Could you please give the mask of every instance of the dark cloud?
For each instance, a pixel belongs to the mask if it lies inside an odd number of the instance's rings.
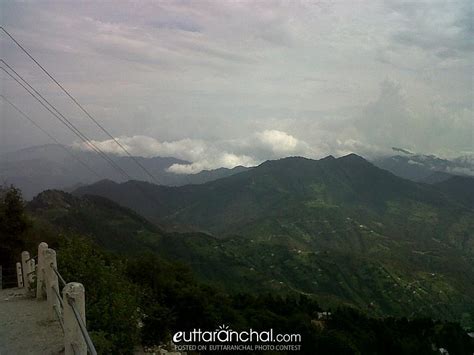
[[[460,57],[474,50],[473,9],[472,2],[467,0],[453,2],[437,1],[412,1],[408,2],[392,1],[387,2],[390,9],[398,14],[402,17],[404,26],[393,34],[394,41],[404,45],[418,47],[424,50],[430,50],[442,58],[453,57]]]
[[[472,95],[473,47],[472,6],[468,1],[444,2],[431,1],[341,2],[324,1],[316,3],[272,1],[204,1],[142,1],[95,2],[2,2],[0,6],[1,21],[115,136],[127,139],[137,146],[137,153],[150,154],[149,148],[165,142],[185,142],[188,150],[204,148],[205,153],[192,169],[243,162],[247,164],[291,153],[315,156],[332,153],[339,154],[353,150],[370,154],[380,153],[392,145],[405,145],[425,152],[453,154],[472,149]],[[30,80],[88,135],[100,142],[107,140],[3,35],[0,39],[1,56]],[[1,104],[0,151],[46,142],[34,129],[22,123],[12,110]],[[23,93],[12,81],[1,75],[0,91],[18,104],[61,141],[69,145],[75,138]],[[297,142],[293,151],[271,148],[263,132],[283,146]]]

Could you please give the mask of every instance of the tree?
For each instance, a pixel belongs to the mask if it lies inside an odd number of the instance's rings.
[[[25,241],[24,236],[30,225],[29,221],[26,215],[24,202],[22,196],[21,191],[13,186],[6,188],[0,188],[0,264],[10,267],[16,262],[19,257],[19,255],[24,248]]]

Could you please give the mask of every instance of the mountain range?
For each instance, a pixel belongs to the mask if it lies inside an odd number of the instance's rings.
[[[422,315],[473,322],[469,317],[474,306],[474,212],[470,199],[459,199],[460,191],[474,184],[471,178],[451,179],[432,185],[405,180],[375,166],[357,155],[352,154],[338,159],[330,156],[319,161],[297,157],[265,162],[255,168],[203,184],[169,187],[136,181],[120,183],[106,180],[76,189],[72,195],[55,191],[46,191],[31,201],[29,207],[35,216],[56,226],[88,235],[107,247],[126,252],[143,248],[186,263],[205,281],[225,286],[230,290],[252,290],[256,292],[299,293],[313,296],[327,305],[349,304],[376,315]]]
[[[32,147],[0,155],[0,178],[3,184],[12,184],[22,189],[25,198],[30,199],[42,191],[49,189],[55,189],[72,190],[80,185],[89,184],[105,178],[120,182],[125,181],[126,178],[95,153],[73,149],[57,144],[51,144],[40,146]],[[174,186],[189,184],[199,184],[246,170],[246,168],[239,166],[232,169],[221,168],[214,170],[206,170],[196,174],[187,175],[170,173],[166,170],[173,164],[186,164],[190,162],[170,157],[155,157],[151,158],[137,157],[123,157],[111,155],[113,161],[130,175],[135,180],[149,181],[150,177],[139,167],[133,159],[137,160],[143,166],[153,175],[160,184]],[[85,166],[71,156],[70,151],[81,161],[87,164],[96,174],[85,168]]]
[[[450,160],[440,158],[434,155],[430,155],[416,154],[405,149],[395,147],[391,149],[397,154],[393,156],[380,157],[373,160],[373,163],[380,168],[387,170],[400,177],[414,181],[429,183],[434,183],[446,180],[453,176],[474,176],[474,157],[468,155],[455,158]]]
[[[56,144],[48,144],[0,154],[0,179],[4,185],[12,184],[21,188],[26,199],[30,199],[42,191],[49,189],[57,189],[72,191],[79,186],[86,185],[105,179],[117,182],[123,182],[129,179],[120,173],[95,153],[76,149]],[[393,148],[394,156],[376,158],[372,162],[377,166],[405,179],[432,184],[446,180],[453,176],[474,176],[474,159],[469,156],[460,157],[452,160],[442,159],[432,155],[420,155],[401,148]],[[114,162],[130,175],[133,180],[145,181],[167,186],[180,186],[188,184],[199,184],[225,177],[250,169],[242,166],[238,166],[232,169],[224,168],[205,170],[195,174],[177,174],[167,171],[174,164],[189,164],[190,162],[172,157],[159,157],[147,158],[135,156],[134,158],[109,155]],[[143,166],[153,175],[153,179],[139,167],[134,160]],[[74,155],[77,159],[71,157],[71,150]]]
[[[314,160],[298,157],[287,158],[275,161],[268,161],[253,169],[226,178],[203,184],[178,187],[159,186],[148,183],[133,181],[121,183],[105,180],[91,185],[78,188],[74,193],[100,195],[115,201],[122,205],[133,209],[153,222],[169,225],[187,226],[191,229],[213,234],[240,233],[273,218],[294,218],[306,220],[308,215],[329,214],[332,218],[340,213],[344,217],[358,218],[362,223],[370,222],[375,217],[386,226],[398,225],[399,218],[410,224],[406,231],[411,231],[411,225],[422,218],[424,213],[433,216],[437,231],[430,227],[430,220],[425,220],[423,228],[427,228],[426,233],[443,234],[440,225],[446,221],[448,210],[459,211],[470,206],[463,206],[448,195],[441,193],[435,187],[411,182],[378,168],[354,153],[337,159],[331,156],[320,160]]]

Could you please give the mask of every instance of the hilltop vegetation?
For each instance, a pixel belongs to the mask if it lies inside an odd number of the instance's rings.
[[[8,189],[0,188],[0,259],[4,265],[14,265],[17,260],[13,255],[21,252],[25,246],[24,236],[29,226],[29,222],[24,210],[24,204],[21,191],[13,187]]]
[[[436,188],[450,196],[454,197],[458,201],[465,204],[465,206],[469,208],[474,209],[474,177],[460,176],[455,176],[446,180],[436,183],[435,186]]]
[[[318,312],[323,311],[317,302],[304,295],[282,296],[267,293],[258,295],[242,293],[230,294],[219,288],[207,286],[197,281],[186,266],[167,262],[151,253],[125,259],[93,249],[89,241],[72,238],[59,247],[60,263],[69,267],[63,271],[68,278],[82,281],[88,291],[87,305],[89,324],[96,342],[106,353],[127,353],[132,351],[133,345],[139,343],[149,346],[168,343],[175,331],[198,329],[214,329],[217,324],[225,324],[236,330],[256,329],[261,330],[273,328],[275,332],[302,334],[302,353],[347,354],[371,353],[400,354],[436,354],[438,348],[448,349],[451,354],[464,354],[474,351],[474,342],[458,324],[427,319],[385,318],[380,319],[370,318],[358,311],[350,308],[336,308],[328,319],[318,321]],[[143,324],[141,328],[137,328],[137,319]]]
[[[162,235],[161,230],[136,213],[129,209],[122,207],[107,199],[99,196],[85,196],[80,198],[64,192],[55,190],[49,190],[40,194],[27,204],[27,209],[38,220],[47,221],[57,227],[62,231],[71,232],[92,237],[99,245],[106,249],[126,253],[145,250],[152,247],[153,243]]]
[[[158,240],[156,250],[163,255],[185,261],[203,279],[236,291],[248,289],[258,292],[269,290],[282,294],[297,292],[322,299],[331,304],[349,304],[373,315],[413,316],[418,315],[464,321],[466,326],[471,325],[474,303],[474,212],[468,205],[445,189],[404,180],[374,166],[355,154],[337,159],[330,157],[317,161],[301,158],[290,158],[267,162],[251,170],[209,183],[172,188],[148,184],[104,182],[78,189],[75,194],[97,194],[111,199],[132,209],[168,230],[189,232],[162,235]]]
[[[123,254],[106,251],[92,240],[100,229],[91,222],[102,222],[105,231],[115,224],[131,233],[131,239],[135,238],[134,228],[147,228],[148,233],[158,232],[138,215],[109,201],[88,197],[80,199],[60,192],[46,192],[30,205],[30,216],[24,212],[21,196],[16,189],[2,195],[0,213],[2,224],[9,215],[14,226],[20,224],[25,227],[15,235],[31,251],[39,240],[44,240],[57,249],[60,271],[65,279],[83,283],[86,289],[86,306],[88,327],[100,354],[131,354],[138,344],[151,345],[166,344],[174,332],[197,328],[214,329],[219,324],[225,324],[236,330],[252,329],[261,330],[272,328],[277,332],[302,334],[302,353],[360,354],[380,353],[393,354],[434,354],[442,347],[449,350],[450,354],[465,354],[474,351],[474,342],[457,323],[420,319],[370,318],[358,311],[350,308],[340,308],[333,310],[331,316],[318,320],[318,312],[322,310],[314,298],[299,294],[285,296],[267,293],[256,295],[241,292],[230,293],[219,287],[206,285],[196,279],[190,269],[183,265],[168,261],[147,250],[151,246],[145,243],[142,250],[134,241],[131,245],[136,248],[126,258],[121,248],[116,249]],[[65,227],[71,216],[82,216],[95,234],[90,234],[85,228],[76,224],[67,231]],[[19,247],[13,245],[3,249],[14,259]],[[4,245],[11,240],[11,235],[2,234],[0,242]],[[85,229],[85,237],[71,231],[80,227]],[[157,238],[166,239],[164,235],[157,233]],[[95,219],[90,215],[99,215],[99,219]],[[59,229],[63,231],[64,235],[58,234]],[[105,242],[98,237],[96,242]],[[63,223],[59,228],[56,221]]]

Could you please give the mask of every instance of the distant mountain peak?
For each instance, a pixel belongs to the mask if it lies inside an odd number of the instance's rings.
[[[396,152],[403,153],[409,155],[414,155],[414,153],[406,149],[396,147],[392,147],[392,150]]]
[[[108,162],[94,152],[82,150],[56,144],[41,145],[11,152],[0,154],[0,180],[16,186],[22,190],[24,198],[29,200],[42,191],[50,189],[73,190],[71,187],[90,184],[97,181],[97,176],[108,180],[99,181],[99,185],[112,187],[112,181],[121,182],[125,180],[121,172],[107,164]],[[221,168],[217,170],[210,170],[195,174],[174,174],[167,169],[174,164],[189,164],[190,162],[172,157],[156,157],[150,158],[142,157],[114,156],[114,160],[122,170],[127,172],[133,180],[142,181],[150,181],[150,176],[144,173],[143,169],[138,169],[137,160],[161,185],[174,186],[180,186],[188,184],[201,184],[248,170],[244,167],[237,167],[233,169]],[[74,149],[74,154],[78,159],[72,159],[68,152],[69,148]],[[86,169],[79,161],[85,162],[90,169]],[[92,169],[96,174],[91,174]]]
[[[256,167],[258,168],[260,167],[277,166],[285,166],[285,164],[298,164],[299,162],[308,161],[315,161],[315,160],[299,156],[288,156],[290,157],[286,157],[277,159],[266,160]]]
[[[366,159],[354,153],[350,153],[350,154],[340,157],[336,160],[343,162],[357,163],[370,164]]]
[[[337,159],[332,155],[329,155],[321,159],[319,160],[321,161],[332,161]]]
[[[68,209],[72,203],[77,199],[73,196],[63,191],[59,190],[45,190],[32,199],[32,200],[29,204],[29,209],[44,209],[49,208],[54,205],[57,208],[63,208]]]
[[[103,186],[114,185],[118,185],[118,183],[110,179],[103,179],[94,183],[95,186]]]

